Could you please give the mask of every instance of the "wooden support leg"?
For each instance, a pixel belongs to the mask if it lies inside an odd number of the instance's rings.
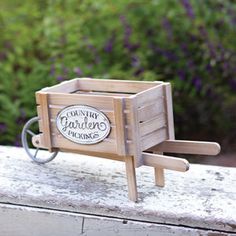
[[[155,185],[160,187],[164,187],[165,183],[164,174],[164,169],[160,168],[154,168],[155,181]],[[153,152],[156,154],[164,154],[161,152]]]
[[[134,161],[134,157],[132,156],[127,156],[126,158],[125,156],[126,171],[128,186],[128,191],[129,199],[135,202],[137,202],[138,198],[137,191],[136,177]]]
[[[157,186],[164,187],[165,183],[164,174],[164,169],[160,168],[154,168],[155,174],[155,185]]]

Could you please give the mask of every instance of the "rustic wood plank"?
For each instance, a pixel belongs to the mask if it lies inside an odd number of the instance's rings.
[[[149,105],[150,103],[154,103],[156,101],[164,97],[163,85],[157,85],[157,86],[150,88],[137,94],[137,107],[140,108],[140,107]]]
[[[157,116],[152,119],[145,122],[143,122],[139,124],[140,133],[141,137],[146,135],[161,128],[166,127],[166,118],[165,113],[163,113]]]
[[[153,154],[144,152],[141,154],[143,155],[143,159],[144,165],[165,169],[173,170],[183,172],[187,171],[189,168],[189,164],[187,160],[180,158],[173,157],[164,155],[157,154]]]
[[[76,91],[78,88],[77,83],[78,85],[78,79],[74,79],[70,80],[64,81],[56,85],[49,87],[43,88],[41,91],[50,93],[54,92],[69,93]]]
[[[165,127],[158,130],[153,131],[153,132],[148,134],[144,136],[142,136],[141,141],[141,150],[144,151],[152,147],[158,143],[160,143],[166,140],[168,136],[167,135],[167,130]]]
[[[101,142],[100,142],[95,145],[86,145],[75,143],[63,137],[57,136],[53,136],[52,142],[52,146],[55,148],[65,148],[73,150],[84,150],[84,151],[88,150],[96,152],[101,152],[114,153],[118,152],[116,150],[116,143],[114,139],[105,139]]]
[[[180,235],[190,235],[190,230],[199,230],[234,236],[236,232],[236,216],[234,207],[236,200],[236,187],[235,182],[236,168],[231,168],[192,164],[190,170],[184,173],[166,170],[166,188],[158,188],[153,185],[153,173],[150,168],[144,166],[136,170],[139,183],[139,200],[137,204],[127,199],[127,187],[124,163],[105,159],[66,153],[59,153],[55,160],[45,165],[37,165],[29,159],[22,148],[0,146],[0,189],[1,203],[7,203],[13,205],[18,205],[58,211],[62,214],[69,211],[77,214],[92,214],[129,220],[152,224],[169,225],[174,228],[173,233],[177,233],[178,228],[187,227]],[[5,220],[9,220],[12,231],[12,224],[24,226],[24,218],[17,219],[13,217],[13,212],[6,213],[9,217],[4,216],[4,210],[0,214],[0,231],[9,225]],[[26,227],[32,227],[33,217],[28,217]],[[66,226],[62,224],[65,231],[76,221],[71,220]],[[122,225],[123,231],[119,231],[120,234],[126,231],[127,224]],[[149,227],[143,227],[146,233]],[[85,219],[84,228],[88,227]],[[23,210],[18,215],[24,215]],[[195,235],[199,235],[194,231]],[[8,235],[15,236],[9,233]]]
[[[150,149],[153,151],[155,150],[158,151],[173,153],[188,154],[207,155],[215,155],[219,154],[220,150],[221,149],[219,144],[214,142],[193,141],[180,140],[167,140],[162,143]]]
[[[131,93],[137,93],[147,89],[152,88],[152,87],[163,83],[164,82],[156,81],[150,82],[138,81],[134,81],[116,80],[96,79],[85,78],[82,78],[78,79],[78,85],[80,90],[91,90],[107,92],[106,91],[112,92]]]
[[[102,95],[114,97],[127,97],[131,96],[131,94],[125,93],[119,93],[111,92],[107,92],[93,91],[95,90],[91,91],[87,91],[80,90],[76,91],[73,93],[80,94],[87,94],[92,96],[95,95]]]
[[[74,105],[86,105],[94,107],[98,109],[112,110],[113,104],[113,98],[109,96],[93,96],[81,94],[71,94],[57,93],[53,93],[48,95],[49,103],[51,105],[61,105],[65,106]]]
[[[123,156],[125,156],[127,153],[126,142],[127,138],[125,125],[124,108],[124,99],[122,98],[114,98],[113,101],[114,106],[115,122],[116,129],[115,132],[115,138],[117,146],[117,154]]]
[[[48,98],[48,94],[43,92],[37,92],[38,101],[41,107],[41,124],[40,128],[44,134],[44,145],[49,149],[47,150],[52,151],[52,146],[51,133],[50,120],[49,109]]]
[[[96,157],[103,158],[112,160],[125,162],[125,160],[126,156],[122,156],[112,153],[99,152],[98,154],[98,152],[94,152],[89,150],[84,151],[82,150],[74,150],[66,149],[62,148],[64,149],[60,149],[60,152],[64,152],[77,154],[83,154],[79,156],[81,157],[85,157],[86,158],[93,157],[91,158]],[[78,156],[80,155],[76,155]]]
[[[54,136],[54,135],[58,136],[62,136],[58,130],[55,123],[55,120],[51,120],[51,125],[50,123],[51,131],[51,135]],[[132,131],[130,126],[126,126],[125,129],[126,129],[125,133],[126,131],[127,140],[133,141],[132,140]],[[111,131],[107,138],[112,139],[114,139],[115,138],[116,128],[114,125],[111,125]],[[39,125],[39,131],[42,132],[43,132],[42,120],[40,120],[38,121]]]
[[[55,119],[60,111],[65,108],[65,106],[59,107],[57,107],[49,106],[49,114],[51,118],[51,119]],[[111,124],[114,124],[115,122],[114,115],[114,111],[112,110],[108,111],[110,110],[106,110],[98,109],[102,112],[107,116]],[[41,117],[41,106],[37,106],[37,111],[38,117]]]
[[[139,108],[138,109],[138,121],[140,122],[144,122],[151,119],[156,116],[160,114],[165,112],[164,103],[164,98],[156,100],[154,103],[151,103],[146,106]]]
[[[107,138],[102,141],[102,142],[95,144],[97,145],[92,145],[86,146],[88,145],[83,145],[71,142],[71,141],[66,139],[60,135],[52,135],[52,147],[55,148],[62,150],[65,149],[69,152],[76,152],[80,153],[82,151],[86,152],[87,151],[88,153],[93,152],[95,156],[100,156],[106,153],[109,154],[117,154],[116,143],[117,142],[113,139],[109,139]],[[34,146],[37,147],[47,149],[47,148],[44,142],[44,134],[34,135],[33,140]],[[131,152],[133,153],[133,145],[131,141],[126,143],[127,149]],[[37,139],[37,144],[36,142]]]
[[[54,135],[56,136],[63,137],[59,131],[56,126],[56,124],[55,120],[51,120],[51,130],[52,136]],[[116,126],[111,126],[111,130],[109,135],[106,137],[109,139],[115,139],[116,135]],[[41,120],[38,122],[41,123]]]
[[[167,124],[168,135],[168,139],[172,140],[175,139],[174,123],[173,110],[172,97],[171,84],[169,83],[165,83],[163,89],[164,87],[164,95],[166,103],[165,102]]]
[[[133,151],[132,155],[134,156],[135,166],[138,167],[142,165],[143,163],[142,156],[141,151],[142,153],[141,144],[139,125],[137,111],[138,111],[137,102],[137,97],[133,96],[135,97],[125,99],[128,102],[125,102],[130,104],[130,118],[131,124],[130,124],[132,132]]]

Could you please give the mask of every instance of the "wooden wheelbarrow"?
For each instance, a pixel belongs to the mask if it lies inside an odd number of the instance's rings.
[[[38,116],[28,121],[24,127],[22,133],[22,143],[28,155],[37,163],[45,163],[54,159],[59,151],[77,153],[111,159],[125,162],[128,185],[129,200],[138,201],[135,168],[144,165],[154,167],[155,171],[155,184],[164,187],[164,169],[168,169],[183,172],[189,170],[189,164],[187,160],[180,158],[165,155],[162,153],[174,153],[208,155],[217,155],[220,151],[220,147],[218,143],[175,140],[174,129],[171,86],[170,83],[166,83],[159,81],[149,82],[126,81],[93,79],[87,78],[80,78],[64,82],[52,87],[42,89],[36,93],[37,110]],[[50,152],[49,157],[43,158],[39,157],[39,150],[46,149]],[[34,123],[38,124],[39,128],[39,134],[37,134],[31,130]],[[29,142],[32,142],[33,146],[36,147],[36,151],[29,148],[30,146]]]

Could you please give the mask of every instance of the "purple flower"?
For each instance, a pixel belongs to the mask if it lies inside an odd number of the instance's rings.
[[[22,135],[18,134],[15,139],[14,144],[14,146],[18,147],[22,146],[21,143],[21,136]]]
[[[202,37],[206,39],[207,37],[208,39],[208,34],[206,28],[202,25],[198,27],[198,30]]]
[[[192,6],[189,0],[181,0],[181,2],[185,9],[186,13],[190,19],[194,19],[195,17]]]
[[[231,79],[229,82],[231,88],[236,91],[236,79]]]
[[[113,46],[113,42],[110,38],[106,43],[104,47],[104,51],[108,53],[110,53],[112,50]]]
[[[205,68],[207,68],[205,69],[209,72],[211,72],[212,68],[210,64],[211,63],[208,63]]]
[[[67,75],[69,71],[69,69],[67,67],[63,66],[62,65],[62,70],[64,75]]]
[[[194,70],[195,66],[193,61],[191,60],[189,60],[188,63],[187,63],[190,70]]]
[[[124,36],[123,43],[124,47],[128,49],[130,51],[136,50],[136,49],[140,47],[140,45],[138,43],[134,44],[130,42],[130,37],[132,33],[132,29],[130,25],[128,23],[126,17],[122,15],[121,17],[120,15],[120,19],[122,24],[124,28]]]
[[[139,67],[140,65],[140,59],[136,56],[132,56],[131,59],[131,63],[132,67]]]
[[[217,53],[216,52],[214,44],[210,42],[207,43],[210,53],[210,56],[213,58],[215,58]]]
[[[50,74],[52,77],[55,73],[55,65],[53,63],[50,68]]]
[[[181,70],[177,73],[181,81],[184,81],[185,79],[185,75],[186,77],[185,72],[184,70]]]
[[[200,91],[202,86],[202,82],[200,78],[196,76],[195,76],[192,81],[193,84],[197,91]]]
[[[14,146],[19,147],[21,146],[21,141],[19,140],[15,140],[14,145]]]
[[[85,42],[87,47],[93,55],[94,57],[94,63],[97,64],[101,62],[101,59],[97,52],[97,50],[95,46],[90,43],[86,42],[89,40],[87,39],[89,38],[85,37],[83,39]]]
[[[188,56],[189,55],[188,46],[186,43],[182,43],[180,44],[180,48],[181,48],[184,55]]]
[[[78,75],[76,76],[81,76],[83,74],[81,69],[79,67],[75,67],[73,71]]]
[[[0,61],[2,61],[6,59],[7,57],[5,52],[0,52]]]
[[[108,53],[110,53],[112,51],[114,42],[115,40],[115,35],[114,32],[110,38],[109,38],[104,47],[104,51]]]
[[[6,132],[7,128],[6,124],[2,123],[0,123],[0,133],[2,133]]]
[[[59,75],[59,77],[58,75],[56,79],[58,79],[56,80],[60,82],[64,80],[64,77],[62,75]]]
[[[169,22],[168,18],[164,17],[162,21],[162,25],[165,30],[167,34],[168,39],[171,40],[173,37],[172,27],[170,21]]]

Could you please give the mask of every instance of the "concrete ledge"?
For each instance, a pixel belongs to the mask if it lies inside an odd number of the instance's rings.
[[[166,186],[162,188],[154,186],[153,168],[141,167],[137,169],[137,177],[139,196],[139,203],[134,203],[128,200],[126,179],[124,163],[98,158],[72,154],[59,154],[55,160],[45,165],[37,165],[29,159],[22,148],[0,146],[0,235],[55,235],[128,235],[158,235],[170,235],[174,234],[179,235],[236,235],[236,168],[231,168],[200,165],[191,165],[189,171],[185,173],[166,171]]]

